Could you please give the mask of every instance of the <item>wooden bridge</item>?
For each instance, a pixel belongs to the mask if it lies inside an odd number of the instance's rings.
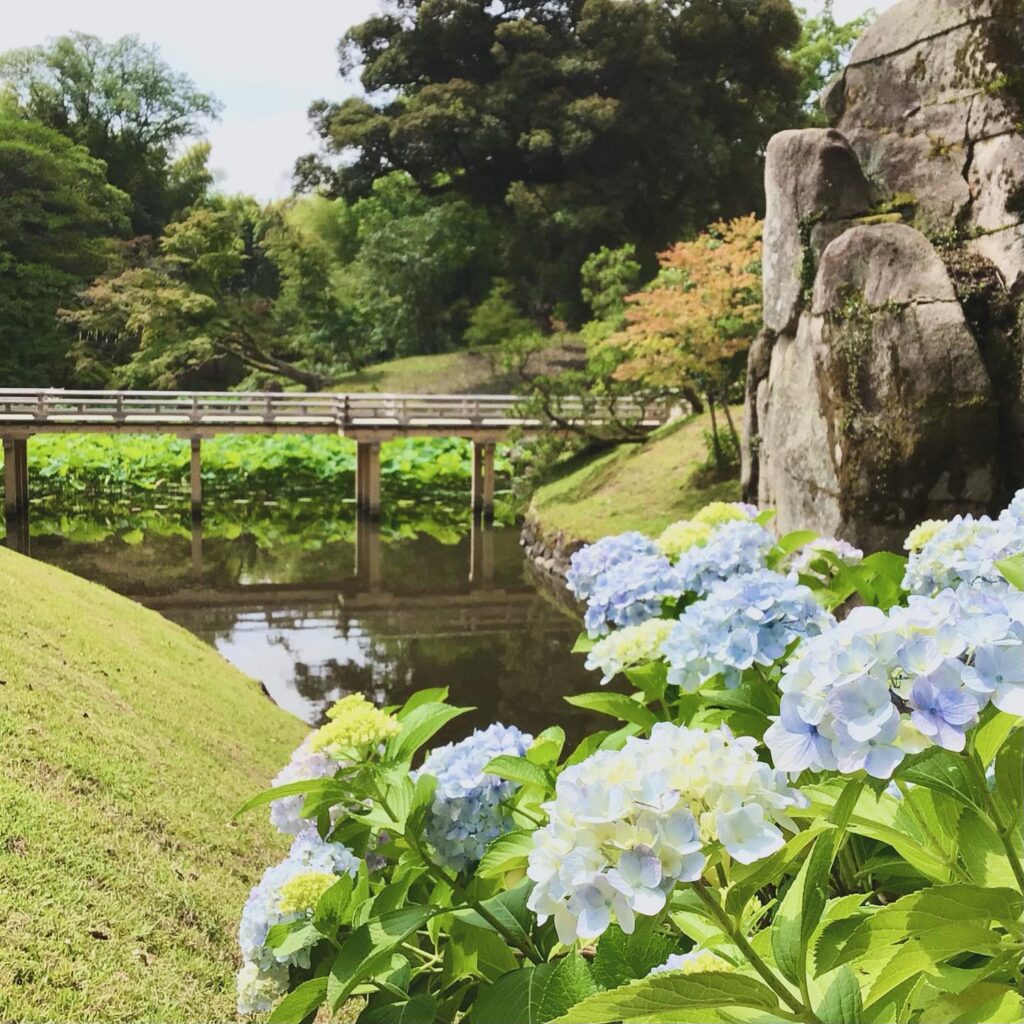
[[[359,513],[374,518],[380,514],[380,443],[400,437],[450,436],[467,438],[473,444],[472,505],[475,516],[493,517],[495,444],[514,433],[528,437],[550,429],[595,428],[628,422],[642,430],[653,430],[669,418],[666,406],[619,399],[597,402],[574,398],[560,400],[553,422],[525,414],[521,397],[510,395],[451,395],[299,393],[110,391],[47,389],[0,389],[0,434],[4,444],[5,509],[8,521],[27,521],[28,502],[27,439],[39,433],[80,433],[167,434],[191,440],[191,491],[193,511],[201,509],[201,440],[222,434],[324,433],[352,438],[357,443],[356,502]]]

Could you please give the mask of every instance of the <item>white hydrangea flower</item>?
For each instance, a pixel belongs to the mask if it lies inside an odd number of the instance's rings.
[[[276,964],[264,970],[253,962],[246,962],[239,971],[236,979],[237,991],[237,1007],[239,1016],[248,1016],[270,1012],[278,998],[287,991],[289,979],[288,969],[286,965]]]
[[[711,971],[730,972],[735,970],[734,966],[710,950],[699,948],[683,954],[671,954],[664,963],[651,969],[648,976],[675,971],[685,974],[701,973]]]
[[[273,788],[292,783],[333,776],[339,768],[339,762],[313,750],[312,745],[314,734],[310,733],[293,753],[288,765],[272,780]],[[284,834],[295,835],[316,823],[299,815],[305,800],[305,795],[298,794],[277,799],[271,803],[269,813],[271,824]]]
[[[663,908],[675,884],[701,879],[712,847],[719,843],[732,858],[747,865],[780,849],[785,840],[780,828],[795,829],[786,809],[807,804],[801,794],[788,785],[785,774],[758,761],[753,737],[736,737],[725,727],[709,732],[661,722],[652,728],[651,739],[630,738],[620,751],[600,751],[562,773],[557,782],[555,799],[544,806],[550,822],[535,833],[527,874],[536,883],[528,904],[542,923],[552,917],[562,943],[599,937],[614,919],[627,934],[633,932],[636,915],[653,916]]]

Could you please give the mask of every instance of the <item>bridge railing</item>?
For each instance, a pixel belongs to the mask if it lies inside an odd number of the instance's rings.
[[[511,428],[515,426],[540,427],[544,421],[525,411],[520,395],[421,395],[372,393],[206,392],[121,391],[0,388],[0,424],[14,425],[55,424],[100,426],[104,424],[152,427],[279,425],[374,429],[443,426]],[[566,421],[593,425],[626,419],[652,426],[665,421],[669,412],[664,406],[623,399],[600,403],[567,397],[558,403],[557,414]]]

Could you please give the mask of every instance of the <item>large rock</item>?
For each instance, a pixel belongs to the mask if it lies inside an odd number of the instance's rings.
[[[779,337],[773,346],[768,377],[759,384],[756,397],[758,501],[777,508],[780,531],[807,528],[838,535],[869,548],[897,546],[913,524],[923,519],[989,510],[1000,493],[999,410],[983,361],[941,260],[924,236],[907,226],[888,224],[852,228],[831,243],[822,255],[811,311],[802,315],[796,335]]]
[[[933,235],[958,233],[976,239],[969,244],[996,264],[1011,287],[1024,287],[1024,147],[1020,127],[1024,117],[1024,14],[1016,0],[902,0],[880,16],[859,41],[847,68],[825,96],[826,112],[857,153],[864,171],[883,197],[916,204],[916,225]]]
[[[809,245],[813,249],[812,229],[866,213],[872,204],[872,191],[847,140],[835,130],[810,129],[781,132],[769,142],[766,160],[766,215],[764,229],[764,323],[767,328],[780,333],[789,331],[795,326],[800,313],[803,294],[813,279],[813,263],[816,253],[807,251]]]

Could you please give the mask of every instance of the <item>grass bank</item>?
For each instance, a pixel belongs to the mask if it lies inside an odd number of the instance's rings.
[[[474,350],[405,357],[370,366],[362,370],[344,375],[331,383],[332,389],[346,391],[365,391],[385,393],[466,394],[476,393],[489,394],[505,393],[515,385],[514,377],[500,370],[497,348],[484,348]]]
[[[654,535],[670,523],[690,516],[710,501],[738,501],[741,492],[738,478],[721,479],[699,468],[707,456],[703,433],[711,426],[706,414],[669,424],[641,443],[621,445],[605,453],[576,456],[561,467],[558,477],[540,488],[535,495],[531,506],[546,532],[561,530],[567,535],[587,542],[631,529]]]
[[[95,585],[0,548],[0,1020],[223,1021],[234,1017],[235,926],[248,888],[283,849],[260,814],[230,824],[232,811],[273,776],[304,733],[301,724],[274,708],[255,685],[205,645],[163,618]]]

